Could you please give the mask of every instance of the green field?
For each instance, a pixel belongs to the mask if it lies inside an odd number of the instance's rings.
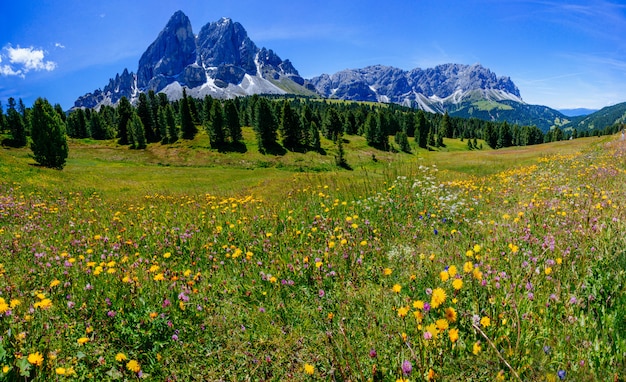
[[[28,149],[0,149],[0,361],[0,379],[34,381],[95,380],[239,381],[243,380],[436,381],[481,380],[605,381],[626,379],[626,189],[626,144],[612,136],[496,150],[468,151],[464,142],[448,140],[439,152],[413,148],[412,154],[384,152],[368,147],[362,137],[346,136],[347,160],[353,171],[341,170],[334,165],[335,145],[323,139],[324,154],[309,152],[272,156],[259,154],[254,143],[247,143],[246,152],[224,154],[210,149],[204,133],[193,140],[168,145],[152,144],[145,150],[130,150],[111,141],[71,140],[68,162],[62,171],[36,167]],[[254,142],[252,130],[244,129],[244,142]]]

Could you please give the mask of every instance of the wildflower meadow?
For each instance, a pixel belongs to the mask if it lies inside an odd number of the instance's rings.
[[[525,148],[462,154],[462,161],[440,153],[407,155],[402,163],[377,164],[376,171],[290,173],[265,193],[262,188],[240,188],[231,192],[208,192],[201,187],[153,190],[126,182],[116,193],[52,182],[56,170],[44,171],[26,181],[13,181],[12,174],[23,170],[19,164],[3,164],[0,190],[0,380],[45,381],[83,380],[240,381],[286,380],[303,381],[453,381],[457,380],[514,381],[605,381],[626,379],[626,144],[614,137],[577,139],[576,149],[566,149],[571,142],[557,143],[564,149],[544,153],[540,144],[521,161]],[[477,156],[493,158],[500,164],[492,169],[471,163]]]

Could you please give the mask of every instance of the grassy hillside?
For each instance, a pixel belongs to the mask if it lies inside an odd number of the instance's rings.
[[[263,156],[250,143],[245,153],[220,153],[210,150],[203,134],[195,140],[170,146],[150,145],[146,151],[133,151],[110,142],[73,141],[64,171],[36,168],[28,150],[0,149],[0,379],[49,381],[66,380],[366,380],[387,381],[410,380],[620,380],[626,367],[626,275],[626,212],[626,145],[615,137],[589,138],[504,150],[466,151],[463,142],[450,140],[441,151],[414,150],[413,154],[381,152],[367,147],[360,137],[348,137],[345,145],[353,172],[335,168],[332,143],[322,142],[327,155],[315,153]]]

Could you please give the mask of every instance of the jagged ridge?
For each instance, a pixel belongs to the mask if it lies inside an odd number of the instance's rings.
[[[312,94],[311,88],[305,88],[306,82],[298,73],[289,60],[283,60],[270,49],[259,48],[251,41],[242,25],[227,18],[206,24],[197,36],[193,35],[192,27],[188,17],[181,11],[177,11],[171,18],[155,40],[140,58],[136,74],[125,69],[122,75],[116,75],[103,90],[98,90],[78,98],[74,107],[97,108],[102,105],[115,105],[123,95],[132,100],[141,92],[153,91],[166,93],[173,100],[181,97],[183,87],[187,87],[191,96],[200,97],[207,95],[224,98],[233,96],[260,93],[286,94],[283,88],[296,89],[303,94]]]

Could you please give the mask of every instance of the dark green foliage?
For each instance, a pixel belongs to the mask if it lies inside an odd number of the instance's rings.
[[[168,104],[165,108],[165,112],[167,128],[167,133],[168,143],[173,143],[177,141],[179,137],[179,129],[176,122],[174,115],[174,111],[172,105]]]
[[[312,148],[317,151],[321,150],[321,138],[319,130],[316,123],[314,121],[310,123],[310,125],[308,135],[308,145]]]
[[[223,111],[220,102],[212,102],[211,118],[211,122],[205,122],[205,128],[209,137],[211,147],[215,149],[220,149],[224,147],[225,143],[224,120]]]
[[[80,139],[89,137],[88,130],[88,123],[86,117],[86,113],[84,109],[76,109],[70,113],[67,119],[66,124],[66,129],[67,135],[73,138],[78,138]]]
[[[339,116],[338,111],[334,108],[328,108],[325,115],[322,127],[323,136],[333,141],[337,140],[338,136],[342,134],[343,124]]]
[[[399,146],[401,151],[408,153],[410,153],[411,152],[411,148],[409,142],[407,134],[403,131],[398,131],[395,135],[395,141]]]
[[[149,98],[145,93],[140,93],[136,112],[138,116],[141,120],[144,127],[145,135],[147,142],[158,142],[157,136],[155,132],[155,123]]]
[[[60,169],[64,167],[69,152],[65,130],[65,125],[58,114],[46,99],[38,98],[34,104],[31,119],[31,136],[32,140],[31,147],[36,162],[45,167]]]
[[[422,110],[418,110],[415,122],[415,138],[417,142],[419,147],[423,148],[427,148],[428,142],[429,128],[428,124],[426,120],[425,114]]]
[[[298,116],[292,109],[289,102],[285,100],[282,106],[279,130],[282,138],[282,143],[285,148],[292,151],[299,147],[303,141],[300,123]]]
[[[496,148],[501,148],[508,147],[512,146],[513,142],[512,143],[513,137],[512,132],[507,122],[502,122],[498,128],[498,135],[496,143]]]
[[[60,104],[59,105],[58,103],[54,105],[54,109],[57,113],[61,119],[65,124],[67,117]]]
[[[254,128],[257,138],[258,148],[261,153],[265,153],[272,150],[277,144],[276,140],[277,138],[277,128],[272,108],[269,102],[266,98],[259,98],[256,104],[255,109]]]
[[[337,153],[335,157],[335,162],[337,166],[342,168],[351,170],[351,168],[348,163],[346,158],[346,154],[343,145],[343,137],[341,134],[337,137],[336,141],[336,145]]]
[[[8,104],[7,117],[6,119],[9,131],[10,131],[12,138],[4,142],[13,147],[22,147],[26,146],[27,142],[26,129],[25,123],[23,117],[16,109],[16,105],[15,101],[12,97],[8,99]]]
[[[158,114],[158,121],[157,125],[158,125],[160,131],[161,141],[162,144],[166,144],[169,143],[169,139],[167,133],[167,126],[168,128],[167,122],[166,113],[164,108],[159,107]]]
[[[117,132],[118,144],[123,145],[128,145],[128,130],[127,132],[128,122],[133,112],[133,108],[128,99],[124,96],[119,101],[117,109],[118,115]]]
[[[243,141],[243,136],[240,122],[239,115],[235,101],[231,100],[227,100],[224,104],[225,130],[230,138],[232,143],[238,143]]]
[[[483,138],[490,147],[495,149],[497,146],[498,136],[498,132],[494,126],[493,124],[487,124],[485,129],[484,132],[484,136]]]
[[[446,111],[441,120],[439,128],[437,135],[441,137],[441,142],[443,137],[450,138],[452,138],[452,129],[450,121],[450,117],[448,113]]]
[[[186,89],[183,89],[183,98],[181,99],[180,106],[179,114],[180,114],[182,139],[194,139],[194,138],[198,131],[196,126],[194,123],[190,107],[190,102],[193,102],[193,99],[191,99],[187,96]]]
[[[206,95],[203,100],[202,105],[202,121],[205,125],[211,122],[211,112],[213,100],[212,96]]]
[[[133,113],[128,123],[128,128],[127,126],[128,134],[128,140],[130,144],[131,149],[145,149],[147,146],[147,142],[145,134],[144,126],[140,118],[137,113]]]
[[[111,132],[104,119],[100,113],[94,112],[92,115],[89,125],[89,130],[91,138],[98,140],[103,140],[111,138]]]
[[[1,101],[0,103],[0,133],[3,133],[6,129],[6,120]]]

